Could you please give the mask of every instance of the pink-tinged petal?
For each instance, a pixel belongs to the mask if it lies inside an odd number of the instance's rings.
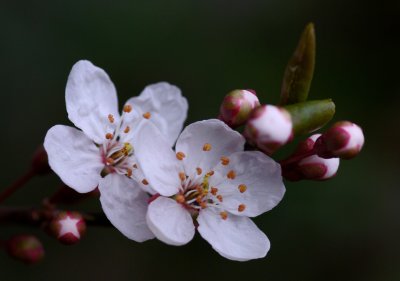
[[[252,220],[247,217],[237,216],[230,213],[226,219],[222,219],[220,215],[215,211],[208,208],[201,211],[197,220],[199,224],[198,231],[203,238],[210,243],[214,250],[224,257],[233,260],[240,261],[244,261],[261,258],[265,257],[270,248],[270,243],[266,235],[256,226]]]
[[[111,125],[108,118],[110,114],[114,117],[114,124],[118,124],[119,120],[118,103],[116,91],[114,85],[105,71],[88,61],[80,60],[73,67],[68,78],[66,89],[66,104],[69,119],[89,137],[95,142],[101,145],[105,140],[105,135],[108,131],[107,128]]]
[[[89,192],[95,189],[98,185],[101,177],[100,174],[104,166],[99,150],[95,145],[83,132],[69,126],[57,125],[49,129],[45,138],[44,146],[48,155],[49,165],[65,184],[78,192],[83,193]]]
[[[146,179],[150,184],[154,190],[164,196],[168,197],[178,193],[181,182],[178,174],[183,171],[183,169],[177,159],[175,154],[171,148],[169,143],[165,140],[163,136],[156,126],[150,122],[141,122],[140,127],[134,137],[133,144],[134,146],[135,156]]]
[[[186,127],[178,139],[176,146],[176,152],[181,152],[185,154],[183,161],[185,169],[188,172],[196,171],[196,168],[201,168],[202,171],[206,173],[216,166],[223,156],[228,156],[235,152],[242,151],[244,146],[245,141],[242,135],[228,127],[226,124],[219,120],[215,119],[211,119],[193,123]]]
[[[235,153],[225,159],[225,162],[219,164],[214,168],[215,174],[209,178],[209,186],[218,188],[218,192],[223,198],[222,204],[226,210],[237,215],[253,217],[257,216],[273,208],[280,202],[283,197],[285,192],[285,188],[281,174],[281,168],[279,164],[269,157],[258,151],[246,151]]]
[[[149,205],[147,216],[147,222],[149,227],[157,238],[167,244],[178,246],[183,245],[191,241],[195,233],[195,229],[191,215],[184,207],[172,199],[164,197],[159,197]]]
[[[137,112],[141,118],[147,118],[158,127],[171,147],[175,143],[177,138],[183,127],[184,122],[187,116],[188,104],[186,98],[182,96],[180,89],[175,86],[165,82],[159,82],[159,83],[148,85],[138,97],[134,97],[127,101],[127,104],[132,105],[132,111]],[[137,114],[132,114],[132,119],[137,119]],[[128,114],[126,117],[130,117]]]
[[[114,173],[115,174],[110,174],[100,181],[99,188],[101,196],[100,200],[104,212],[112,224],[123,234],[130,239],[138,242],[142,242],[155,237],[148,227],[146,221],[146,214],[148,207],[148,201],[149,197],[146,193],[142,191],[137,182],[125,176]]]

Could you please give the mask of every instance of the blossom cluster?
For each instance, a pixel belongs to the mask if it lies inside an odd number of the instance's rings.
[[[363,144],[362,129],[351,123],[339,123],[322,135],[314,135],[300,144],[296,152],[288,159],[280,163],[271,158],[272,153],[294,138],[294,126],[290,112],[282,107],[261,104],[253,90],[235,90],[226,96],[221,106],[219,118],[195,122],[183,129],[188,109],[188,103],[178,87],[165,82],[148,85],[139,96],[128,99],[119,114],[116,89],[106,72],[88,61],[79,61],[72,68],[66,87],[66,105],[69,119],[77,128],[61,125],[54,126],[47,133],[44,143],[50,167],[66,185],[80,193],[87,193],[98,190],[102,208],[109,221],[127,238],[140,242],[155,238],[169,245],[184,245],[191,241],[197,231],[220,255],[232,260],[243,261],[265,257],[270,247],[269,239],[255,224],[252,219],[274,208],[282,199],[285,193],[283,178],[291,180],[310,179],[327,179],[336,174],[340,158],[351,158],[359,152]],[[83,232],[83,218],[71,213],[64,213],[54,219],[51,228],[57,237],[67,244],[75,243]],[[244,125],[243,135],[234,129]],[[245,145],[253,148],[245,150]]]

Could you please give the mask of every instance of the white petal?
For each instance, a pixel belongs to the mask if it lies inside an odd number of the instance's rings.
[[[99,188],[101,195],[100,200],[103,210],[110,221],[117,229],[127,237],[135,241],[140,242],[154,238],[153,234],[147,226],[146,219],[146,214],[148,207],[148,202],[149,196],[141,190],[137,182],[125,176],[114,173],[115,174],[110,174],[100,181]]]
[[[164,197],[159,197],[149,205],[147,216],[147,222],[149,227],[153,232],[157,238],[165,243],[178,246],[183,245],[191,241],[195,233],[195,229],[191,215],[184,207],[172,199]]]
[[[90,61],[78,61],[73,67],[68,78],[66,89],[66,104],[69,119],[90,138],[97,143],[100,144],[105,141],[105,136],[109,124],[108,115],[112,114],[115,120],[114,123],[118,124],[119,120],[118,103],[116,91],[114,86],[109,77],[104,70],[95,66]]]
[[[92,141],[82,132],[72,127],[60,125],[56,125],[49,129],[45,138],[44,146],[48,155],[49,165],[65,184],[79,192],[84,193],[89,192],[96,188],[101,177],[100,173],[104,166],[99,150]]]
[[[140,95],[140,96],[132,98],[126,102],[130,104],[135,112],[139,112],[141,115],[148,112],[152,115],[149,120],[155,124],[166,138],[171,147],[174,144],[183,127],[184,122],[187,116],[188,104],[186,98],[181,95],[180,89],[175,86],[165,82],[161,82],[147,86]]]
[[[209,180],[210,186],[218,188],[219,194],[223,195],[223,200],[222,204],[228,211],[237,215],[241,215],[253,217],[261,214],[273,208],[280,202],[284,195],[285,189],[282,178],[280,165],[260,151],[246,151],[232,154],[229,158],[229,165],[224,165],[220,164],[214,169],[215,173]],[[237,211],[240,204],[245,204],[245,209],[241,212]],[[239,189],[240,185],[246,185],[246,191],[241,193]],[[226,177],[231,170],[235,175],[234,179]]]
[[[229,214],[226,220],[222,219],[215,211],[208,208],[201,211],[197,220],[199,224],[198,231],[203,238],[210,243],[214,250],[224,257],[232,260],[243,261],[265,257],[270,248],[270,243],[266,235],[256,226],[252,220],[247,217],[237,216]]]
[[[220,160],[222,156],[228,156],[233,153],[238,151],[242,151],[244,146],[245,140],[239,133],[233,130],[220,120],[210,119],[193,123],[186,127],[178,139],[176,146],[176,152],[183,152],[186,156],[183,161],[186,171],[190,173],[200,167],[204,173],[210,171]],[[203,150],[205,145],[209,145],[210,150],[208,151]]]
[[[179,174],[183,169],[177,159],[175,154],[168,143],[161,134],[161,132],[150,122],[141,122],[140,127],[135,135],[133,144],[136,158],[146,179],[151,185],[153,189],[162,195],[168,197],[174,195],[178,192],[181,185]]]

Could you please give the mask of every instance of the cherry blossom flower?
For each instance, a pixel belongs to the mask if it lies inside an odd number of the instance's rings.
[[[264,257],[271,246],[267,237],[253,222],[249,217],[255,217],[275,207],[283,197],[285,190],[281,175],[280,165],[260,151],[243,151],[245,140],[238,132],[234,131],[221,121],[213,119],[190,124],[182,133],[177,141],[175,154],[168,143],[164,141],[155,127],[150,124],[142,124],[141,133],[135,136],[136,156],[146,178],[158,194],[153,197],[148,209],[147,218],[148,226],[159,240],[172,245],[182,245],[187,243],[194,237],[196,227],[202,237],[220,254],[229,259],[242,261]]]
[[[46,135],[44,146],[48,154],[50,166],[62,180],[65,184],[81,193],[89,192],[98,187],[101,194],[100,200],[105,213],[114,226],[129,238],[138,241],[143,241],[154,237],[146,225],[145,219],[148,195],[142,189],[150,193],[153,191],[137,166],[132,139],[137,132],[138,124],[145,122],[154,124],[171,147],[174,143],[183,126],[188,107],[187,102],[177,87],[164,82],[147,86],[141,94],[128,100],[124,106],[121,116],[118,111],[118,101],[115,88],[109,77],[105,72],[88,61],[79,61],[73,67],[69,76],[66,88],[66,105],[69,118],[80,130],[69,126],[57,125],[51,128]]]

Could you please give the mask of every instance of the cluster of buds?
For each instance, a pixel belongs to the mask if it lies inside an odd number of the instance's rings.
[[[233,128],[244,125],[244,134],[248,143],[268,155],[271,155],[280,148],[292,140],[295,132],[304,127],[305,122],[313,123],[310,120],[299,118],[301,111],[297,109],[292,115],[291,109],[293,106],[287,108],[270,105],[260,105],[254,91],[244,90],[234,90],[225,97],[220,108],[220,119]],[[314,134],[299,144],[295,152],[287,159],[281,162],[282,166],[282,173],[285,178],[292,181],[296,181],[305,179],[312,180],[326,180],[335,176],[339,167],[340,159],[349,159],[354,157],[361,151],[364,141],[363,133],[360,127],[353,123],[346,121],[342,121],[334,124],[332,127],[322,134]],[[311,102],[304,105],[305,111],[316,103]],[[308,130],[313,132],[317,127],[312,124]],[[304,114],[306,117],[311,114],[308,113]],[[319,115],[314,118],[318,119]]]
[[[51,235],[58,239],[62,243],[66,245],[72,245],[78,243],[86,231],[86,225],[85,221],[80,213],[76,212],[63,211],[57,214],[49,224],[49,230]]]
[[[345,121],[335,123],[335,124],[323,134],[315,134],[299,144],[294,154],[286,160],[282,162],[283,175],[287,180],[296,181],[304,179],[317,180],[326,180],[335,176],[339,167],[340,159],[350,159],[356,156],[362,149],[364,142],[364,136],[360,127],[352,122]]]
[[[249,143],[258,148],[267,154],[271,154],[279,148],[289,142],[293,135],[291,118],[289,113],[283,108],[271,105],[261,105],[254,90],[234,90],[226,95],[221,105],[219,119],[223,121],[228,125],[233,128],[245,125],[245,130],[244,134]]]

